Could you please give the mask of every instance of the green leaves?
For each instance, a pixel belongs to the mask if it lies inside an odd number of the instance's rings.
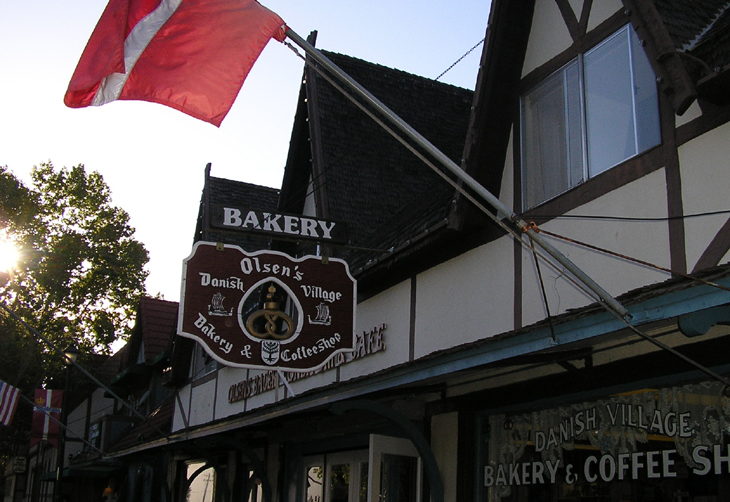
[[[128,213],[112,204],[110,190],[98,172],[87,173],[83,165],[70,168],[56,169],[49,163],[36,166],[31,173],[32,186],[27,187],[5,168],[0,168],[0,223],[20,245],[22,258],[17,271],[9,282],[0,289],[0,295],[7,305],[61,348],[74,342],[85,354],[105,354],[114,340],[127,337],[131,330],[138,301],[145,291],[144,284],[147,274],[144,268],[149,258],[145,247],[134,238],[134,229],[130,226]],[[61,369],[60,362],[46,348],[36,344],[43,357],[46,378],[51,378]],[[0,378],[12,383],[19,375],[6,374],[0,366]],[[7,356],[4,348],[0,346],[0,360]],[[12,324],[4,322],[6,329]]]

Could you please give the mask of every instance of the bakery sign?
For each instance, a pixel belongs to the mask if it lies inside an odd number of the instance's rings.
[[[301,240],[311,240],[322,243],[338,243],[343,244],[348,242],[348,233],[346,223],[290,214],[259,211],[245,208],[228,205],[212,204],[210,209],[211,213],[210,223],[212,227],[232,231],[258,233],[290,239]]]
[[[329,258],[326,263],[318,257],[293,258],[277,251],[246,252],[237,246],[198,241],[194,246],[191,255],[184,260],[181,301],[178,320],[178,334],[197,340],[214,359],[227,366],[263,369],[280,369],[290,371],[310,371],[321,367],[337,354],[354,350],[355,328],[356,283],[343,260]]]

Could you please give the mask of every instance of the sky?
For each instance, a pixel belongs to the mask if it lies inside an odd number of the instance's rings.
[[[282,180],[304,63],[288,48],[272,39],[254,66],[220,129],[167,107],[147,102],[123,101],[81,109],[67,109],[62,100],[75,66],[104,8],[107,0],[0,0],[0,163],[26,182],[33,166],[50,161],[58,168],[83,164],[87,170],[100,172],[111,189],[113,204],[127,210],[137,238],[149,251],[147,293],[179,302],[183,258],[190,255],[206,165],[212,163],[212,176],[279,188]],[[436,78],[485,37],[490,0],[369,0],[363,3],[349,0],[261,0],[262,4],[280,15],[291,29],[304,38],[316,29],[318,48],[355,57],[425,77]],[[475,86],[482,44],[438,80],[472,90]]]

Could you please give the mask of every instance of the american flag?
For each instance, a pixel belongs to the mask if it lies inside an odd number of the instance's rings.
[[[0,422],[6,426],[10,425],[14,415],[20,395],[20,391],[16,388],[0,380]]]

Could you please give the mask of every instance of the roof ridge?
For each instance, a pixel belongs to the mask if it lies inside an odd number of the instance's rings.
[[[341,57],[360,62],[370,66],[381,68],[390,72],[400,74],[414,78],[433,85],[445,88],[449,87],[455,89],[473,92],[475,92],[471,89],[440,81],[435,78],[420,75],[396,68],[377,63],[353,56],[328,50],[320,50],[327,56]]]

